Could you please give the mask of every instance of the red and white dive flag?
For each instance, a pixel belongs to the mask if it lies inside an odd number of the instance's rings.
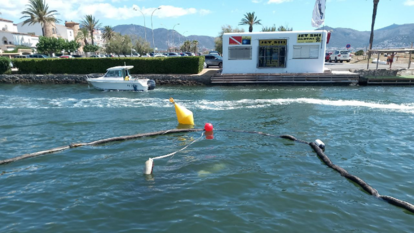
[[[232,45],[241,45],[242,43],[242,36],[230,36],[229,39],[229,44]]]
[[[312,19],[312,27],[319,27],[323,24],[324,24],[325,17],[326,1],[327,0],[316,0],[313,12]]]

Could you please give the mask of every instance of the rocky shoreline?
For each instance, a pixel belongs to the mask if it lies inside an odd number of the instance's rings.
[[[360,69],[351,69],[350,72],[357,73],[361,76],[359,77],[370,77],[374,76],[379,77],[396,77],[396,78],[400,77],[409,76],[413,76],[414,74],[414,70],[410,69],[411,70],[403,69],[391,69],[393,70],[385,69],[372,70]]]
[[[86,76],[93,77],[99,77],[105,74],[87,74],[89,75],[81,74],[77,75],[73,74],[11,74],[9,75],[0,75],[0,83],[7,84],[87,84]],[[135,78],[146,78],[155,80],[157,85],[175,85],[186,86],[209,85],[211,82],[211,75],[162,75],[164,74],[157,75],[151,74],[153,75],[131,75]]]

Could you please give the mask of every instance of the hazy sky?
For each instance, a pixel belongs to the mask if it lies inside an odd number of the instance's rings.
[[[248,32],[248,26],[242,26],[238,25],[246,12],[254,12],[263,24],[254,26],[254,31],[261,31],[262,26],[287,25],[295,30],[314,30],[311,26],[311,18],[315,0],[190,0],[46,0],[50,10],[57,10],[62,24],[66,21],[73,21],[80,22],[82,17],[87,14],[92,14],[104,25],[114,26],[122,24],[133,24],[144,25],[144,18],[141,12],[145,15],[145,27],[151,28],[151,16],[152,12],[153,28],[163,28],[172,29],[175,25],[175,29],[184,36],[195,35],[217,36],[222,25],[243,28]],[[373,0],[327,0],[325,25],[332,27],[338,27],[351,28],[362,31],[370,31],[373,6]],[[375,28],[379,29],[394,24],[403,24],[414,23],[414,0],[380,0]],[[21,14],[29,0],[1,0],[0,8],[1,18],[12,20],[16,23],[21,22]],[[132,10],[135,5],[137,11]],[[162,9],[154,11],[157,7]]]

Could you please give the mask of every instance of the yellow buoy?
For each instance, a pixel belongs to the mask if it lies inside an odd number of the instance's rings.
[[[181,124],[190,125],[194,125],[193,113],[189,110],[182,106],[174,102],[173,98],[171,98],[169,99],[172,104],[173,102],[175,107],[178,123]]]

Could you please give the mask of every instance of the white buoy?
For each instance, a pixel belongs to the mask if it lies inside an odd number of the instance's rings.
[[[153,170],[153,160],[154,159],[150,158],[145,162],[145,167],[144,174],[148,175],[152,174]]]
[[[323,150],[325,149],[325,145],[320,139],[316,139],[315,142],[318,147]]]

